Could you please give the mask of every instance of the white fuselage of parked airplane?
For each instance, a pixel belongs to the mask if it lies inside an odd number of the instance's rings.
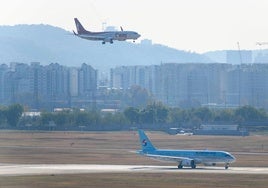
[[[146,135],[143,130],[139,130],[140,143],[142,147],[142,150],[139,150],[138,153],[145,156],[162,161],[174,162],[178,163],[178,168],[183,168],[183,166],[189,166],[192,168],[196,168],[196,164],[201,164],[201,163],[205,165],[214,166],[217,164],[225,164],[225,166],[226,170],[229,166],[229,164],[235,161],[235,157],[233,156],[229,153],[225,151],[209,150],[169,150],[159,149],[155,148],[149,139]]]

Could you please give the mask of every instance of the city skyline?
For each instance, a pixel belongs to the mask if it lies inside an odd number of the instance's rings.
[[[105,107],[116,109],[124,109],[127,105],[141,106],[146,104],[151,100],[160,102],[170,107],[176,107],[185,108],[202,106],[206,106],[214,108],[231,108],[249,105],[254,107],[267,109],[268,100],[267,102],[268,89],[267,85],[268,77],[268,64],[247,64],[235,65],[223,63],[165,63],[160,65],[140,66],[122,66],[111,69],[110,76],[110,82],[107,80],[100,80],[98,85],[98,71],[91,66],[83,63],[80,67],[71,67],[65,66],[55,63],[43,66],[38,62],[33,62],[29,65],[24,63],[13,63],[9,66],[3,63],[0,67],[0,103],[6,105],[17,103],[23,104],[31,109],[47,109],[51,110],[57,108],[90,108],[97,109]]]
[[[35,24],[47,24],[63,28],[71,32],[75,27],[73,20],[74,16],[80,18],[87,28],[94,31],[102,30],[104,21],[107,26],[112,25],[118,27],[122,26],[125,30],[134,30],[142,34],[141,39],[150,39],[155,43],[163,44],[178,49],[199,52],[228,49],[233,50],[238,50],[237,42],[240,42],[240,49],[259,49],[255,42],[267,42],[268,25],[265,25],[265,19],[267,15],[268,2],[264,0],[250,0],[244,1],[240,0],[234,1],[228,0],[224,1],[202,0],[204,1],[190,0],[185,0],[175,1],[171,0],[163,1],[152,1],[116,0],[112,1],[102,0],[95,1],[91,0],[80,0],[72,2],[65,2],[46,0],[41,0],[37,1],[29,0],[22,1],[18,0],[12,0],[3,2],[0,10],[3,16],[0,19],[0,25]]]
[[[97,71],[91,66],[84,63],[77,67],[69,67],[61,65],[57,63],[53,63],[44,66],[37,62],[33,62],[29,65],[24,63],[18,63],[12,62],[9,66],[5,64],[0,65],[0,83],[2,87],[0,87],[0,104],[5,105],[19,103],[34,109],[53,109],[59,107],[65,107],[70,106],[74,107],[77,105],[81,106],[85,105],[94,108],[94,98],[97,88]]]
[[[139,66],[125,66],[117,67],[111,70],[111,87],[126,91],[133,85],[138,85],[147,89],[152,94],[154,98],[171,107],[177,107],[186,108],[200,106],[205,106],[213,108],[236,108],[242,106],[249,105],[254,107],[267,109],[267,102],[268,88],[266,83],[268,79],[267,72],[268,68],[267,64],[247,64],[235,65],[223,63],[166,63],[161,65]]]

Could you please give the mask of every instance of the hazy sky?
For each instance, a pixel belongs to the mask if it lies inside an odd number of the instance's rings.
[[[154,43],[158,43],[179,49],[200,52],[204,52],[212,50],[229,49],[237,49],[237,42],[239,42],[241,49],[259,49],[255,42],[268,42],[268,0],[66,0],[2,0],[0,8],[0,25],[31,24],[38,24],[42,23],[60,27],[70,31],[75,28],[73,18],[78,17],[86,29],[96,31],[102,29],[102,23],[107,21],[107,25],[122,26],[126,30],[134,30],[138,32],[142,35],[141,39],[151,39]]]

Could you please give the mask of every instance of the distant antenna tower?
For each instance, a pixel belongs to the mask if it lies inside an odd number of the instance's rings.
[[[104,32],[107,26],[107,22],[105,21],[103,22],[102,23],[102,29]]]
[[[263,60],[262,58],[265,56],[263,52],[264,48],[262,48],[262,46],[267,45],[268,45],[268,42],[256,42],[256,45],[260,46],[259,47],[259,55],[261,56],[261,61],[266,62],[264,58]]]

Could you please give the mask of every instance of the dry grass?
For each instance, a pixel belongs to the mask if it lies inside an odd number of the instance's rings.
[[[83,133],[79,132],[25,132],[3,131],[0,134],[0,159],[1,163],[33,164],[41,164],[45,163],[54,164],[116,164],[167,165],[165,164],[139,156],[129,151],[135,151],[140,148],[136,132],[87,132]],[[123,174],[115,173],[113,174],[86,174],[76,175],[34,176],[4,177],[0,177],[0,187],[84,187],[144,187],[148,188],[153,187],[204,187],[208,188],[213,187],[266,187],[268,182],[268,175],[211,174],[157,173],[139,173]],[[218,137],[208,136],[173,136],[159,132],[148,132],[148,135],[156,146],[160,148],[187,149],[210,149],[225,150],[234,153],[238,161],[230,166],[243,166],[268,167],[268,136],[257,136],[257,135],[246,137],[228,137],[222,136]],[[259,154],[255,155],[236,154],[239,152],[249,152],[266,153],[266,155]]]
[[[6,177],[0,177],[0,187],[24,188],[45,188],[49,187],[58,188],[90,187],[113,188],[159,188],[164,187],[173,188],[177,187],[184,188],[197,188],[195,187],[203,188],[223,188],[227,187],[246,188],[263,188],[267,187],[267,175],[244,175],[234,174],[230,175],[226,174],[195,174],[173,173],[164,174],[166,173],[135,173],[127,174],[116,173],[112,174],[92,174],[70,175],[57,175],[35,176]]]
[[[138,135],[134,132],[88,132],[84,133],[76,132],[44,132],[40,133],[32,132],[0,132],[0,157],[1,163],[9,163],[36,164],[40,163],[65,164],[69,163],[92,164],[152,164],[167,165],[136,155],[134,152],[140,148],[138,141]],[[263,166],[268,167],[268,155],[242,155],[236,153],[246,152],[268,153],[268,136],[231,137],[197,136],[173,136],[159,132],[149,132],[148,135],[156,146],[160,148],[185,149],[210,149],[225,150],[234,154],[238,161],[231,166]]]

